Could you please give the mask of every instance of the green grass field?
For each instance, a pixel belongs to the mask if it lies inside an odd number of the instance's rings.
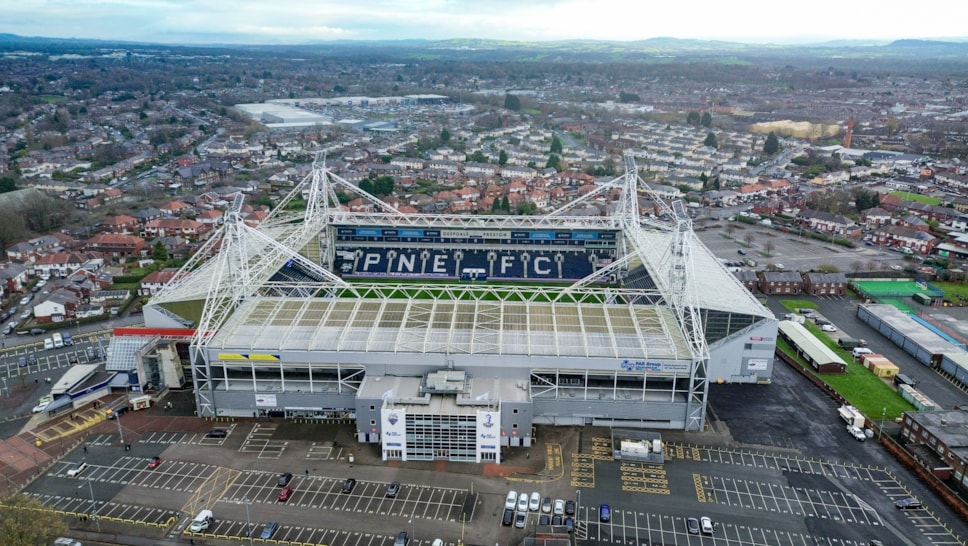
[[[899,197],[905,200],[933,205],[939,205],[941,199],[925,195],[899,191],[895,191],[888,194],[890,195]]]
[[[879,416],[886,408],[886,419],[893,419],[914,408],[898,394],[893,387],[859,364],[853,362],[853,357],[850,352],[843,349],[813,323],[808,322],[803,326],[847,363],[846,374],[818,374],[805,362],[799,357],[786,340],[778,338],[777,347],[793,358],[808,370],[837,391],[850,403],[866,415],[872,418]],[[792,311],[798,308],[818,308],[812,302],[804,300],[781,300],[781,305]]]

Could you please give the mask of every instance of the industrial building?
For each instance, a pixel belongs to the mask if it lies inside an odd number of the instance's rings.
[[[695,236],[683,203],[658,199],[640,178],[633,157],[626,156],[626,174],[544,216],[471,216],[405,214],[332,174],[318,157],[312,172],[257,229],[247,226],[239,217],[240,199],[226,215],[225,225],[145,307],[146,328],[121,330],[113,342],[108,367],[128,369],[135,389],[149,391],[192,384],[201,417],[276,417],[355,421],[358,442],[380,444],[386,460],[500,461],[501,448],[531,446],[534,425],[595,425],[637,428],[700,430],[704,427],[708,389],[715,382],[769,383],[778,322]],[[617,188],[622,192],[614,214],[587,217],[574,213]],[[336,190],[353,192],[371,201],[377,213],[351,213],[337,205]],[[292,197],[309,195],[306,211],[286,210]]]

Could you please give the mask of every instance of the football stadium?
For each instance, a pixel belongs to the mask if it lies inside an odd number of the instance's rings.
[[[330,172],[318,156],[311,173],[257,228],[246,224],[240,214],[242,199],[235,200],[222,227],[145,307],[145,328],[117,328],[107,368],[129,373],[132,391],[161,392],[167,388],[192,387],[200,417],[276,417],[307,420],[355,422],[357,441],[380,445],[385,460],[436,460],[499,462],[501,449],[531,446],[534,425],[587,425],[696,431],[704,428],[709,384],[726,382],[769,383],[778,322],[696,237],[682,201],[665,202],[640,178],[633,156],[625,157],[625,174],[543,216],[405,214]],[[368,200],[368,212],[351,212],[338,201],[336,192],[351,192]],[[588,216],[589,204],[607,202],[612,213]]]

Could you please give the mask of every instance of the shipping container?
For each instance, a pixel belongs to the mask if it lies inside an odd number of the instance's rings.
[[[902,398],[910,403],[919,411],[931,411],[939,409],[938,405],[922,393],[910,385],[900,385],[898,390]]]
[[[908,376],[904,374],[898,373],[900,374],[895,375],[893,380],[895,385],[901,387],[899,386],[905,385],[910,386],[914,384],[914,380]]]

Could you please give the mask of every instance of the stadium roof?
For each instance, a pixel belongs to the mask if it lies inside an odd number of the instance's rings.
[[[209,348],[234,351],[287,350],[358,352],[484,354],[686,360],[694,358],[672,311],[666,307],[583,301],[544,301],[476,299],[447,299],[443,296],[435,299],[379,298],[311,298],[261,297],[245,301],[209,343]],[[455,285],[454,289],[467,294],[468,287]],[[400,290],[417,290],[410,284]]]

